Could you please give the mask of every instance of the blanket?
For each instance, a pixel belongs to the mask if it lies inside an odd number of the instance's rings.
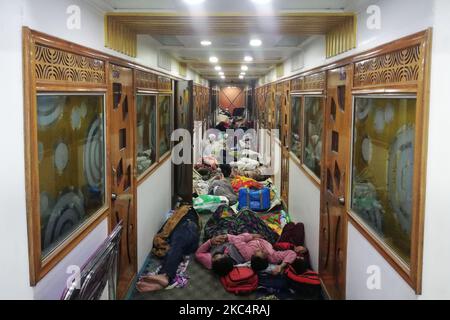
[[[260,234],[266,240],[272,244],[278,240],[279,235],[270,228],[263,220],[259,218],[255,212],[247,209],[242,210],[236,214],[233,214],[233,210],[228,206],[220,206],[215,212],[205,225],[204,234],[204,242],[215,236],[226,234],[238,235],[244,233]]]
[[[279,235],[281,235],[284,227],[287,223],[291,222],[290,215],[283,210],[280,210],[282,211],[258,214],[258,217],[262,219],[269,227]]]

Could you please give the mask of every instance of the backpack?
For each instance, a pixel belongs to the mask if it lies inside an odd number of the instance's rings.
[[[321,282],[319,278],[318,273],[313,271],[307,271],[302,274],[297,274],[292,266],[288,266],[285,273],[288,280],[289,286],[292,289],[303,297],[313,299],[320,299],[321,295]]]
[[[258,277],[256,273],[252,269],[248,267],[234,267],[232,271],[227,275],[220,278],[221,283],[228,292],[236,294],[245,294],[250,293],[256,290],[258,286]]]
[[[260,212],[268,210],[270,207],[270,189],[265,187],[260,190],[251,190],[247,188],[243,188],[239,189],[239,200],[238,211],[244,208],[248,208],[251,210]]]

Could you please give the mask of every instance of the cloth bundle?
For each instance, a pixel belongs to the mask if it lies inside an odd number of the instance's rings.
[[[231,185],[227,180],[215,180],[210,184],[208,192],[211,195],[219,196],[223,196],[227,198],[229,202],[230,206],[231,205],[237,204],[238,198]]]
[[[288,214],[283,210],[280,210],[282,211],[268,213],[258,214],[258,218],[259,217],[273,230],[278,234],[281,235],[283,231],[283,229],[286,225],[287,224],[291,222],[291,220]]]
[[[256,160],[249,158],[244,157],[235,162],[232,162],[230,163],[231,167],[235,167],[239,169],[239,170],[248,171],[254,170],[260,166],[260,163]]]
[[[263,186],[262,184],[253,179],[241,176],[238,176],[232,180],[231,184],[235,192],[238,192],[240,188],[260,189],[264,187]]]
[[[224,205],[228,205],[229,201],[226,197],[222,196],[208,195],[200,195],[200,196],[194,199],[193,202],[194,209],[199,213],[207,214],[216,211],[219,206]]]

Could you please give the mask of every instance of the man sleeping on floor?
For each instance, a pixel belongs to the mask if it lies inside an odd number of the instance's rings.
[[[181,218],[171,233],[169,239],[169,244],[167,247],[167,251],[164,255],[161,268],[157,275],[147,275],[140,278],[136,286],[137,290],[140,292],[149,292],[163,289],[173,282],[179,265],[183,260],[184,256],[194,253],[198,247],[200,239],[200,235],[199,220],[197,212],[191,208],[183,207],[168,219],[165,226],[171,223],[178,213]],[[153,252],[155,253],[155,242],[154,244]]]
[[[252,269],[257,272],[267,269],[270,263],[277,266],[272,270],[272,274],[281,274],[287,265],[291,264],[297,257],[296,251],[304,250],[303,246],[294,250],[276,251],[269,242],[263,239],[261,235],[255,234],[244,233],[239,235],[231,235],[229,234],[216,236],[207,241],[199,247],[196,253],[196,259],[208,269],[211,269],[220,276],[225,276],[232,270],[235,265],[241,264],[250,261]]]

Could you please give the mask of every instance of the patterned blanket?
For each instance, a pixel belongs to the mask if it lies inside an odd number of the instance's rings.
[[[229,206],[220,206],[215,212],[205,225],[204,234],[204,241],[206,241],[217,235],[226,234],[238,235],[244,233],[261,234],[264,239],[273,244],[278,240],[279,235],[268,226],[262,219],[258,217],[256,213],[247,209],[242,210],[235,215],[233,211]]]

